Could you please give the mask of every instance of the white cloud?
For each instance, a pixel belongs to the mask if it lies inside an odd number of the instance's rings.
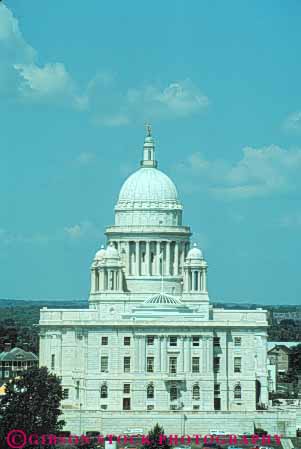
[[[84,238],[95,238],[99,237],[99,231],[96,225],[92,223],[89,221],[85,221],[71,226],[69,226],[64,228],[65,235],[67,235],[70,239],[74,240],[78,240]]]
[[[109,90],[104,88],[102,79],[95,79],[91,85],[89,91],[90,102],[94,116],[93,122],[97,125],[106,126],[121,126],[153,119],[171,119],[180,117],[183,118],[201,112],[207,108],[209,103],[208,99],[192,81],[188,79],[181,81],[171,83],[165,87],[161,87],[151,85],[141,88],[130,88],[123,94],[112,82]]]
[[[301,112],[299,111],[300,112],[296,112],[288,116],[284,123],[284,125],[285,129],[295,131],[301,131]]]
[[[301,150],[289,150],[283,149],[275,145],[273,145],[257,149],[250,147],[243,148],[241,160],[233,163],[223,160],[207,160],[199,153],[192,154],[185,163],[178,166],[179,169],[189,175],[198,177],[200,183],[190,180],[191,184],[195,189],[199,188],[207,190],[215,196],[229,199],[259,197],[291,191],[295,189],[301,167]]]
[[[48,63],[41,67],[36,64],[37,52],[25,40],[20,30],[18,20],[14,17],[12,13],[5,5],[0,4],[0,81],[1,83],[0,94],[5,95],[9,94],[27,101],[52,102],[66,103],[77,109],[85,109],[87,106],[87,98],[78,93],[78,89],[74,81],[63,64],[58,62]]]
[[[81,165],[87,165],[94,161],[96,156],[95,153],[89,152],[81,152],[76,159],[76,162],[80,164]]]

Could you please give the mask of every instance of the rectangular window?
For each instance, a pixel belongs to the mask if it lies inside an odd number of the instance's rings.
[[[150,373],[154,372],[154,357],[147,357],[147,372],[152,372]]]
[[[130,384],[124,384],[123,387],[123,393],[126,394],[130,394]]]
[[[123,410],[131,410],[131,402],[130,398],[123,398]]]
[[[214,372],[219,372],[220,370],[220,358],[218,357],[214,357],[213,360],[213,368]]]
[[[69,389],[65,388],[63,390],[63,399],[68,399],[69,397]]]
[[[102,404],[101,407],[102,410],[107,410],[108,407],[107,404]]]
[[[151,346],[149,345],[154,345],[154,336],[147,336],[147,345]]]
[[[169,373],[174,374],[178,373],[177,372],[177,357],[170,357],[169,360]]]
[[[101,372],[108,372],[108,356],[101,356]]]
[[[78,381],[76,381],[76,400],[79,400],[80,382]]]
[[[54,370],[55,368],[55,356],[53,353],[51,356],[51,369]]]
[[[240,373],[241,371],[241,357],[234,357],[234,372],[236,373]]]
[[[199,410],[200,408],[200,406],[198,405],[193,405],[193,410]]]
[[[128,356],[124,357],[124,372],[130,372],[131,367],[130,364],[130,358],[131,357]]]
[[[221,399],[216,397],[215,399],[214,397],[214,410],[221,410]]]
[[[4,377],[7,378],[9,377],[9,371],[5,371],[4,373]]]
[[[214,337],[213,340],[213,346],[216,347],[220,347],[220,337]]]
[[[200,337],[198,336],[193,336],[192,339],[192,346],[197,347],[200,345]]]
[[[170,336],[169,339],[169,345],[172,347],[176,347],[177,345],[177,336]]]
[[[131,342],[131,337],[124,337],[124,346],[130,346]]]
[[[241,346],[241,337],[235,337],[234,340],[234,345],[237,346]]]
[[[192,373],[199,373],[200,369],[200,362],[199,364],[200,360],[199,357],[192,357]]]
[[[108,337],[106,336],[102,336],[101,339],[101,345],[108,345]]]
[[[148,411],[153,410],[154,410],[154,405],[149,404],[148,406],[147,404],[147,409]]]
[[[214,384],[214,396],[219,396],[220,394],[220,384]]]

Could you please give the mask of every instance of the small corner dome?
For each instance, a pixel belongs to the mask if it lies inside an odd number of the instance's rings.
[[[119,259],[119,254],[117,250],[113,244],[112,241],[108,246],[105,252],[105,258],[108,259]]]
[[[201,250],[198,248],[196,242],[191,249],[189,251],[187,255],[187,259],[194,260],[201,260],[203,259],[203,255]]]
[[[102,260],[106,255],[106,250],[105,250],[103,245],[101,245],[101,249],[97,251],[95,255],[94,260]]]

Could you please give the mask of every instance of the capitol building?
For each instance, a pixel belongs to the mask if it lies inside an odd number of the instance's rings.
[[[146,433],[158,421],[167,433],[199,433],[217,429],[232,432],[253,432],[255,426],[276,432],[282,429],[275,415],[263,410],[268,403],[267,358],[267,312],[261,309],[249,310],[227,310],[211,306],[207,280],[208,266],[201,248],[191,240],[192,234],[189,226],[183,224],[183,207],[176,187],[172,180],[159,169],[156,161],[154,140],[148,127],[139,168],[127,178],[121,188],[115,207],[115,223],[105,229],[106,246],[98,249],[91,264],[91,284],[88,309],[42,309],[40,316],[40,366],[44,366],[61,378],[64,396],[62,408],[67,430],[77,433],[96,430],[106,433],[124,433],[129,429],[137,428]]]

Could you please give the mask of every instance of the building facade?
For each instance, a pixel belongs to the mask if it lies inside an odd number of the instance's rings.
[[[40,365],[45,366],[61,377],[64,390],[63,411],[67,429],[77,432],[92,430],[123,432],[130,427],[139,428],[146,432],[158,420],[165,425],[166,431],[188,432],[221,428],[237,433],[237,417],[245,417],[244,431],[253,431],[253,422],[250,418],[262,404],[268,404],[267,358],[267,311],[259,309],[249,311],[216,309],[210,305],[207,283],[207,263],[201,250],[191,242],[191,229],[182,223],[183,208],[176,187],[169,177],[156,167],[154,140],[148,127],[140,168],[123,183],[115,209],[115,224],[106,228],[107,245],[96,252],[91,268],[91,286],[88,309],[42,309],[40,317]]]
[[[21,375],[26,370],[30,368],[37,367],[39,362],[37,357],[34,353],[26,351],[20,348],[16,347],[10,350],[1,352],[0,355],[0,380],[7,382],[9,380],[13,378]]]

